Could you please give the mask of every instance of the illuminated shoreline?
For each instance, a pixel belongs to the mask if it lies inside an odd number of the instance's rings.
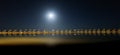
[[[16,30],[17,29],[13,30],[9,29],[9,30],[4,29],[3,31],[0,31],[0,35],[9,35],[7,36],[12,35],[120,35],[120,29],[108,29],[102,28],[104,29],[71,29],[57,30],[53,29],[51,30],[47,30],[43,29],[45,30],[30,29],[20,30],[22,29]]]

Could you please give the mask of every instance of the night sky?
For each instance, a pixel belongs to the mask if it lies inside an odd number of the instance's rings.
[[[46,28],[55,29],[59,29],[66,28],[64,29],[77,28],[119,28],[120,26],[120,3],[119,1],[111,0],[107,1],[103,0],[0,0],[0,29],[32,29],[42,29]],[[48,11],[50,10],[54,11],[57,16],[56,21],[53,23],[46,22],[45,17],[46,12]]]

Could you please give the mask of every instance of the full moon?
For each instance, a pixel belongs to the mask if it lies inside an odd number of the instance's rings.
[[[51,20],[53,20],[57,17],[54,16],[56,16],[53,12],[49,12],[47,15],[47,18]]]

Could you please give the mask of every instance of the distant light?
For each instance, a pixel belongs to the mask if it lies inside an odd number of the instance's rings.
[[[50,20],[54,20],[56,18],[55,15],[56,17],[55,13],[51,12],[50,11],[47,15],[47,18]]]
[[[49,13],[49,18],[54,18],[54,14],[53,13]]]

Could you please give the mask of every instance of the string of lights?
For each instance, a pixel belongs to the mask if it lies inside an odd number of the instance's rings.
[[[54,30],[56,29],[48,30],[44,30],[46,29],[42,30],[33,29],[29,29],[21,30],[23,29],[15,30],[17,29],[12,30],[10,29],[8,30],[4,29],[6,30],[1,30],[0,33],[0,35],[9,35],[7,36],[11,35],[15,36],[16,35],[75,35],[73,36],[80,35],[120,35],[120,29],[108,29],[102,28],[104,29],[71,29],[57,30],[58,29]]]

